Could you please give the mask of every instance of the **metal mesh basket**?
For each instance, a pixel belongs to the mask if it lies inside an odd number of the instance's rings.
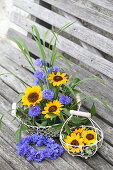
[[[77,111],[71,110],[70,113],[71,115],[66,121],[62,127],[60,133],[60,140],[62,145],[67,152],[73,156],[78,156],[82,157],[86,159],[89,157],[93,156],[96,152],[101,146],[103,141],[103,132],[101,128],[100,128],[96,122],[91,119],[91,114],[89,113]],[[85,126],[83,125],[78,128],[86,127],[85,128],[85,130],[93,130],[96,134],[96,141],[93,143],[89,145],[80,146],[74,145],[69,144],[64,141],[65,139],[65,135],[64,135],[66,131],[65,130],[65,126],[67,123],[68,125],[71,120],[73,116],[77,116],[78,118],[78,116],[82,117],[87,118],[90,120],[91,124],[90,126]],[[74,152],[73,154],[72,149],[77,149],[77,148],[79,149],[79,153]],[[71,129],[71,132],[73,132],[73,130],[77,127],[73,127],[69,129]]]

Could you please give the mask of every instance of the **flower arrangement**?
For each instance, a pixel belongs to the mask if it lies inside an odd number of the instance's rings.
[[[56,45],[58,41],[58,35],[65,29],[73,24],[73,23],[64,26],[55,33],[52,29],[46,32],[45,32],[43,40],[41,41],[40,35],[36,26],[32,26],[32,35],[38,46],[40,50],[41,55],[42,56],[35,61],[36,66],[35,67],[31,57],[28,49],[25,43],[18,37],[12,38],[18,46],[24,55],[33,70],[34,74],[34,86],[31,87],[26,85],[20,78],[13,74],[17,78],[18,78],[25,87],[25,91],[21,93],[18,97],[16,112],[15,118],[21,119],[18,129],[15,134],[15,138],[20,145],[17,144],[18,153],[26,156],[28,160],[33,160],[40,161],[47,157],[51,159],[50,154],[44,157],[44,152],[48,151],[56,157],[63,152],[62,151],[58,152],[57,151],[59,147],[51,141],[52,150],[47,142],[50,139],[39,135],[41,134],[45,136],[50,136],[54,137],[59,136],[61,129],[64,128],[63,135],[63,141],[66,142],[61,142],[65,149],[74,154],[79,153],[86,156],[87,145],[90,145],[96,142],[100,136],[97,136],[96,130],[84,126],[92,122],[86,117],[84,118],[72,116],[69,124],[64,123],[71,117],[70,110],[79,110],[82,101],[88,98],[95,98],[99,100],[106,107],[110,110],[110,109],[105,102],[95,96],[88,96],[80,100],[79,92],[76,87],[81,83],[91,80],[103,81],[98,78],[86,78],[82,80],[78,78],[73,78],[64,71],[63,68],[57,65],[57,58],[61,58],[65,60],[68,66],[70,67],[68,60],[59,52],[56,51]],[[29,132],[38,133],[39,136],[29,137],[29,136],[25,139],[20,140],[21,138],[21,132],[30,129]],[[48,147],[43,151],[38,152],[29,146],[30,142],[34,144],[36,143],[36,146],[44,144]],[[53,36],[50,41],[48,49],[48,53],[46,53],[45,48],[45,40],[47,35],[49,31],[51,32]],[[96,112],[96,110],[94,103],[91,108],[91,115],[94,116]],[[53,48],[50,53],[51,44],[53,43]],[[28,153],[29,147],[32,155]],[[34,142],[35,138],[37,138],[37,142]],[[39,144],[37,143],[39,138],[40,138]],[[53,148],[56,153],[53,153]],[[74,147],[70,146],[74,144]],[[81,129],[81,124],[83,126]]]

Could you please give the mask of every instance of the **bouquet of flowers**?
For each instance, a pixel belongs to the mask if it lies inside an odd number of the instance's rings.
[[[60,53],[56,51],[56,44],[58,41],[58,37],[59,33],[71,25],[72,23],[65,26],[58,30],[57,35],[53,30],[46,31],[42,42],[38,30],[36,26],[32,26],[32,34],[40,50],[41,57],[37,59],[35,63],[38,68],[38,70],[34,65],[26,44],[18,37],[12,38],[16,43],[21,50],[24,55],[32,68],[34,73],[34,78],[35,78],[33,87],[27,86],[24,93],[20,93],[19,100],[17,104],[16,117],[22,118],[21,120],[19,128],[16,132],[15,136],[19,142],[21,135],[21,131],[28,129],[32,132],[36,132],[39,134],[47,135],[51,137],[59,136],[60,130],[64,123],[70,116],[70,110],[79,110],[81,102],[87,98],[94,97],[101,101],[106,107],[107,105],[102,100],[94,96],[90,96],[83,98],[85,99],[80,100],[80,94],[79,96],[80,91],[77,90],[76,86],[82,82],[89,80],[94,80],[103,81],[98,78],[86,78],[82,80],[78,78],[73,78],[66,73],[61,66],[61,68],[57,66],[57,62],[55,62],[59,57],[65,60],[69,67],[69,61]],[[90,123],[88,119],[84,118],[74,117],[71,121],[69,126],[65,125],[66,134],[70,134],[70,128],[74,126],[78,126],[81,124],[86,124]],[[46,53],[45,48],[45,40],[47,35],[49,31],[53,34],[53,36],[49,43],[48,54]],[[96,111],[95,106],[93,103],[91,110],[92,115],[95,115]],[[50,48],[53,41],[54,41],[52,52],[50,54]]]
[[[61,58],[65,60],[68,66],[70,67],[68,60],[59,52],[56,51],[56,45],[58,41],[58,36],[62,31],[74,23],[64,25],[56,34],[53,30],[46,31],[44,35],[42,42],[38,30],[36,26],[32,26],[32,35],[38,46],[40,50],[41,57],[35,60],[36,67],[35,67],[26,44],[18,37],[12,38],[16,43],[26,58],[33,70],[34,74],[34,86],[31,87],[26,85],[22,80],[16,76],[25,86],[25,91],[18,96],[19,98],[17,103],[16,112],[15,118],[21,119],[18,129],[15,134],[15,138],[19,144],[21,137],[21,131],[28,130],[32,134],[37,133],[38,135],[42,135],[51,137],[55,137],[63,135],[61,141],[62,145],[71,153],[76,153],[87,154],[86,151],[82,152],[84,145],[86,150],[86,144],[90,144],[87,137],[89,133],[89,138],[91,138],[90,142],[99,140],[100,135],[96,136],[96,130],[84,126],[92,122],[86,117],[84,118],[72,116],[68,124],[64,123],[71,117],[70,110],[78,110],[79,112],[80,106],[82,101],[88,98],[95,98],[102,102],[104,106],[110,109],[105,102],[95,96],[87,96],[81,100],[79,93],[81,92],[76,89],[77,85],[85,81],[89,80],[93,80],[102,81],[101,79],[97,78],[86,78],[82,80],[78,78],[72,78],[72,76],[68,75],[63,68],[57,65],[57,58]],[[52,37],[48,46],[48,53],[46,53],[45,46],[45,40],[47,35],[49,31],[52,33],[53,37]],[[95,115],[96,111],[94,103],[91,108],[91,116]],[[62,128],[64,128],[62,131],[63,134],[59,134]],[[54,47],[50,50],[52,42]]]

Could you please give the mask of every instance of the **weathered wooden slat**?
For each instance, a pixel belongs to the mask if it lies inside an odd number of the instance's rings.
[[[76,17],[81,19],[85,21],[90,23],[91,24],[96,26],[97,27],[101,28],[101,29],[106,31],[112,34],[113,34],[113,22],[112,18],[109,17],[103,14],[89,8],[83,7],[84,6],[79,6],[76,2],[71,0],[72,1],[64,0],[43,0],[46,2],[66,12],[75,16]],[[15,0],[15,3],[14,3],[17,7],[20,3],[20,1],[17,1]],[[25,1],[23,0],[23,2],[21,2],[21,4]]]
[[[111,0],[88,0],[91,2],[95,4],[101,6],[99,7],[103,7],[109,10],[113,11],[113,1]]]
[[[113,41],[91,30],[79,25],[75,21],[74,25],[73,25],[64,31],[83,41],[100,50],[101,50],[106,53],[112,56],[113,56]],[[23,9],[27,12],[28,12],[33,15],[46,22],[49,23],[54,26],[58,28],[60,28],[68,23],[72,22],[74,20],[70,20],[54,12],[43,7],[42,6],[32,2],[27,3],[21,0],[22,1],[18,7],[22,8]],[[37,12],[38,10],[38,14]]]
[[[14,170],[4,159],[0,156],[0,170]]]
[[[110,62],[103,58],[100,58],[99,56],[92,53],[83,48],[69,40],[64,38],[65,37],[59,36],[59,43],[57,43],[57,47],[60,51],[61,50],[69,55],[73,56],[73,58],[75,58],[80,61],[81,61],[87,65],[88,65],[93,68],[109,77],[109,78],[113,79],[113,63]],[[31,28],[32,25],[36,25],[40,33],[41,38],[43,38],[44,32],[48,30],[47,29],[40,25],[28,19],[25,19],[18,15],[18,17],[16,16],[12,17],[12,22],[13,22],[19,26],[23,28],[27,31],[30,32],[32,31]],[[47,40],[48,43],[53,36],[51,32],[50,32],[46,40]]]
[[[19,155],[14,151],[16,150],[12,148],[4,139],[0,137],[0,144],[1,142],[0,149],[0,154],[3,158],[4,159],[9,163],[10,163],[12,167],[16,170],[19,170],[24,168],[26,170],[35,170],[36,168],[34,167],[29,163],[25,160],[23,161]]]
[[[108,89],[106,89],[107,87],[101,83],[96,82],[96,84],[93,82],[87,82],[86,85],[84,84],[83,85],[83,86],[81,86],[80,85],[82,92],[84,93],[82,94],[86,94],[84,92],[87,91],[87,87],[89,87],[91,93],[91,88],[93,92],[94,90],[95,89],[99,91],[93,93],[96,93],[92,95],[97,95],[98,97],[97,93],[98,94],[101,96],[105,95],[105,97],[106,95],[108,99],[110,94],[110,96],[111,96],[109,100],[109,101],[111,100],[112,102],[112,89],[110,93],[110,90],[108,86]],[[62,63],[62,68],[64,68],[68,74],[72,74],[73,77],[78,77],[82,79],[87,77],[94,77],[94,76],[89,74],[88,72],[83,69],[82,69],[74,64],[71,63],[71,67],[73,71],[72,73],[71,70],[67,68],[67,67],[62,61],[62,60],[57,60],[57,64],[60,65],[61,61],[63,64]],[[105,119],[111,122],[112,124],[113,122],[112,117],[112,113],[106,109],[105,111],[105,107],[100,103],[96,100],[95,101],[96,101],[97,111],[98,114]],[[13,49],[13,51],[11,51],[11,46],[8,51],[8,46],[6,46],[7,52],[13,57],[15,57],[16,53],[15,55],[16,49]],[[93,101],[89,100],[87,101],[85,101],[85,106],[88,106],[88,108],[91,108],[91,106],[94,101],[93,99]],[[28,38],[29,46],[30,47],[32,47],[32,41],[34,42],[33,40],[31,41],[30,42]],[[36,49],[37,48],[35,43],[35,47],[33,44],[33,49]],[[84,85],[85,85],[85,88],[83,92],[82,88],[84,87]],[[17,62],[21,65],[23,63]],[[92,94],[90,94],[88,92],[87,96]],[[36,50],[37,55],[38,53],[38,51]],[[13,34],[14,35],[16,36],[16,34]],[[14,31],[12,32],[14,33]],[[23,40],[25,40],[24,38]],[[14,54],[13,52],[14,50]],[[33,52],[32,50],[31,52]],[[17,35],[18,37],[18,34]],[[28,43],[27,44],[28,46]],[[5,49],[4,50],[5,52]],[[12,59],[13,61],[13,58]],[[100,93],[101,92],[103,93]]]
[[[93,162],[93,157],[91,158],[94,165],[96,165],[97,162],[99,167],[96,167],[99,169],[102,164],[104,168],[108,168],[109,167],[110,169],[111,165],[107,163],[107,165],[105,165],[105,163],[106,161],[100,157],[100,156],[96,154],[98,158],[98,162],[97,159],[95,164],[95,162]],[[69,156],[69,154],[67,158],[67,156],[62,156],[66,159],[64,160],[68,160],[69,163],[70,158],[68,158]],[[100,164],[98,163],[99,160]],[[9,117],[8,120],[10,120]],[[71,162],[73,160],[72,158]],[[78,165],[80,166],[82,164]],[[1,111],[1,107],[0,109]],[[78,158],[77,160],[79,160]],[[79,163],[81,162],[77,162]],[[91,167],[93,167],[92,165]],[[10,141],[10,143],[11,143],[11,142]],[[12,143],[13,143],[13,142],[12,141]],[[105,149],[105,148],[104,147],[104,149]],[[75,161],[75,158],[74,159]],[[79,167],[79,168],[80,168],[81,167]],[[82,168],[83,168],[83,167],[82,166]],[[86,169],[87,169],[87,168],[86,167]]]

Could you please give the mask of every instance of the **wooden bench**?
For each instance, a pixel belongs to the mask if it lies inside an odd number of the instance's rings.
[[[32,38],[31,33],[30,35],[32,25],[36,25],[39,31],[41,38],[43,38],[44,32],[51,28],[56,30],[68,23],[75,21],[75,23],[64,31],[59,37],[59,43],[57,43],[57,49],[62,52],[63,55],[70,59],[71,71],[62,59],[58,59],[56,65],[61,65],[66,72],[74,77],[77,77],[81,79],[94,77],[103,79],[105,83],[94,81],[88,81],[78,86],[81,92],[81,97],[91,95],[99,97],[105,101],[109,106],[113,110],[113,54],[113,5],[112,1],[102,0],[87,0],[85,1],[81,0],[77,1],[73,0],[42,0],[44,1],[34,0],[14,0],[14,5],[19,8],[27,12],[32,17],[26,18],[22,16],[17,12],[12,12],[11,17],[11,21],[26,31],[27,35],[26,36],[11,28],[8,32],[8,35],[13,36],[19,36],[26,44],[33,58],[33,62],[35,62],[35,58],[40,56],[40,52],[35,41]],[[41,163],[35,163],[37,162],[30,163],[18,155],[16,149],[16,143],[14,139],[14,133],[18,125],[18,121],[12,121],[12,116],[8,113],[3,119],[2,131],[0,133],[0,170],[11,169],[19,170],[22,169],[27,170],[29,169],[56,170],[56,169],[63,170],[83,169],[88,170],[94,169],[99,170],[109,170],[113,169],[113,114],[103,106],[100,102],[95,99],[89,99],[84,101],[80,110],[89,111],[93,102],[95,102],[97,113],[94,119],[104,131],[104,141],[103,145],[93,157],[86,160],[76,157],[74,158],[64,151],[64,154],[56,160],[51,161],[45,160]],[[0,73],[14,73],[27,84],[32,86],[34,83],[34,78],[32,70],[23,55],[19,50],[9,43],[2,41],[0,44]],[[5,75],[0,77],[0,101],[1,105],[0,110],[0,116],[6,111],[11,109],[11,104],[15,101],[18,93],[24,91],[24,87],[13,75]],[[50,32],[46,40],[48,44],[52,36],[52,35]]]

